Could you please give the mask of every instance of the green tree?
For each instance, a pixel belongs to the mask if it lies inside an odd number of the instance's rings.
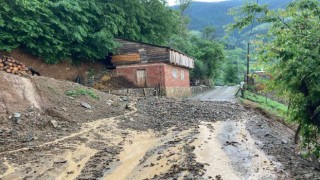
[[[201,80],[206,80],[213,81],[221,75],[220,71],[225,59],[224,48],[223,44],[217,41],[208,39],[204,39],[202,34],[200,35],[195,35],[190,32],[189,31],[185,38],[178,35],[171,38],[171,47],[172,47],[185,53],[190,55],[190,56],[194,57],[195,61],[195,68],[191,72],[191,79],[194,80],[196,79]]]
[[[206,39],[211,40],[215,39],[215,34],[216,30],[215,27],[211,26],[206,26],[208,27],[205,27],[202,33],[203,34],[203,38]]]
[[[273,78],[272,87],[288,97],[290,101],[289,112],[288,118],[291,120],[300,124],[299,128],[303,139],[303,144],[313,154],[320,156],[320,145],[319,141],[320,135],[320,63],[320,46],[319,42],[320,36],[320,26],[319,3],[317,0],[301,0],[290,3],[286,9],[275,11],[270,10],[265,6],[260,6],[254,3],[247,3],[237,11],[238,18],[235,24],[231,25],[231,29],[242,28],[250,24],[255,17],[255,13],[259,22],[266,22],[272,24],[269,32],[260,43],[257,43],[259,53],[258,58],[268,65],[268,71],[272,74]]]
[[[244,76],[246,73],[246,53],[243,49],[239,48],[234,48],[236,49],[227,50],[225,51],[226,55],[226,59],[223,68],[224,76],[223,74],[224,81],[225,83],[238,84],[242,81],[243,81]]]
[[[72,59],[72,61],[77,61],[88,60],[92,61],[103,58],[118,45],[113,37],[121,37],[129,39],[160,44],[164,44],[170,36],[178,31],[177,25],[179,21],[177,13],[165,6],[164,0],[125,0],[121,1],[107,0],[27,0],[2,0],[0,4],[0,50],[10,51],[18,47],[28,51],[35,55],[40,57],[49,63],[56,63],[64,59]]]
[[[188,8],[189,8],[192,2],[192,0],[176,0],[176,2],[179,6],[180,14],[182,16],[186,10]]]

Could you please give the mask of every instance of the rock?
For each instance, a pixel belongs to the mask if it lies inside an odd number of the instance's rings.
[[[107,105],[111,106],[113,102],[112,100],[108,100]]]
[[[8,132],[12,135],[17,135],[19,133],[14,129],[13,129]]]
[[[55,120],[50,120],[50,122],[54,128],[58,128],[59,126],[57,121]]]
[[[120,103],[116,102],[115,102],[111,105],[115,107],[120,107],[121,106]]]
[[[282,140],[282,144],[287,144],[288,142],[286,140]]]
[[[53,163],[55,164],[62,164],[67,163],[67,160],[58,160]]]
[[[14,118],[20,118],[21,117],[21,113],[14,113]]]
[[[128,103],[125,108],[126,109],[132,111],[135,109],[130,105]]]
[[[90,109],[92,108],[90,104],[89,106],[89,104],[85,102],[81,102],[81,106],[85,108]]]
[[[309,174],[304,174],[304,177],[307,179],[311,179],[315,176],[314,175],[313,173],[307,173]]]
[[[124,97],[120,97],[122,101],[128,101],[130,99],[126,96],[122,96]]]
[[[215,180],[222,180],[222,179],[221,175],[217,175],[215,178],[217,179]]]
[[[16,112],[16,113],[13,114],[14,121],[16,124],[20,124],[21,122],[21,113]]]
[[[27,110],[29,112],[33,112],[34,110],[34,106],[30,106]]]
[[[34,140],[34,138],[32,134],[28,134],[25,139],[24,142],[32,142],[30,141]]]

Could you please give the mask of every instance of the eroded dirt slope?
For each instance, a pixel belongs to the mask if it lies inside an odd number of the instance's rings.
[[[116,116],[124,113],[124,109],[126,104],[124,101],[120,101],[119,97],[107,94],[67,81],[61,81],[43,77],[22,77],[1,72],[0,75],[0,138],[0,152],[11,150],[19,148],[37,145],[69,134],[80,129],[82,123],[89,122],[94,120]],[[99,98],[93,98],[89,95],[80,95],[76,97],[67,96],[66,92],[71,90],[75,92],[82,91],[90,91]],[[19,113],[21,116],[18,123],[14,117],[14,113]],[[92,107],[91,109],[85,108],[80,104],[87,103]]]

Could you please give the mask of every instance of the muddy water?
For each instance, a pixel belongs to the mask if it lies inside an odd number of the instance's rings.
[[[102,179],[107,180],[115,179],[119,180],[132,179],[147,179],[155,177],[168,172],[173,163],[179,164],[182,159],[184,155],[182,151],[184,143],[179,143],[175,145],[168,145],[172,140],[183,139],[189,136],[191,132],[190,130],[175,132],[170,130],[168,134],[164,136],[160,136],[151,132],[133,132],[131,136],[128,140],[124,147],[124,151],[120,153],[119,160],[120,160],[118,164],[108,172],[105,175]]]
[[[120,157],[120,165],[113,170],[112,173],[105,176],[104,179],[108,180],[109,179],[126,179],[132,175],[139,164],[139,160],[145,155],[147,151],[156,146],[159,140],[153,137],[152,133],[134,133],[132,138],[130,139],[130,143],[128,144],[124,147],[124,151],[120,154],[119,159]]]
[[[12,155],[19,157],[20,153],[22,158],[26,158],[23,160],[15,160],[22,162],[20,165],[14,164],[10,164],[10,161],[4,161],[4,166],[6,166],[6,172],[0,175],[0,179],[7,180],[18,179],[22,179],[26,177],[30,179],[74,179],[80,175],[82,170],[88,162],[92,156],[93,156],[99,151],[89,146],[92,144],[96,144],[100,142],[104,143],[106,142],[111,145],[118,145],[122,139],[122,130],[115,128],[111,128],[117,126],[115,119],[118,117],[103,119],[84,124],[79,132],[75,132],[69,135],[53,141],[38,145],[31,151],[31,157],[25,157],[25,151],[31,150],[29,148],[23,148],[11,151],[0,153],[4,157]],[[76,139],[86,139],[86,141],[80,141]],[[124,115],[129,115],[135,111],[130,112]],[[34,160],[30,162],[30,158]]]
[[[141,132],[117,129],[117,122],[115,118],[108,118],[89,123],[84,124],[81,131],[73,133],[68,136],[37,146],[40,150],[32,152],[37,154],[36,161],[22,160],[26,163],[22,165],[11,164],[11,161],[4,161],[7,171],[0,176],[3,180],[19,179],[23,179],[27,173],[34,173],[28,176],[32,179],[76,179],[81,173],[92,157],[96,155],[99,151],[95,145],[102,143],[112,146],[121,146],[122,150],[119,155],[115,155],[114,159],[119,159],[110,164],[110,169],[102,169],[105,174],[102,179],[115,179],[119,180],[126,179],[143,179],[156,177],[160,177],[170,171],[171,166],[183,164],[187,155],[183,148],[197,138],[191,145],[195,146],[194,152],[196,156],[196,160],[201,163],[206,164],[205,169],[204,179],[214,178],[220,175],[222,179],[276,179],[275,170],[280,164],[272,161],[272,157],[268,157],[255,145],[257,144],[246,130],[246,120],[229,121],[210,123],[200,123],[197,135],[195,127],[190,127],[189,130],[168,130],[164,136],[163,132],[156,133],[149,131]],[[21,153],[29,148],[23,148],[16,150],[0,154],[0,155]],[[185,170],[179,174],[182,179],[184,175],[188,176],[188,172]],[[134,111],[125,115],[127,116],[136,111]],[[41,150],[43,148],[48,150]]]
[[[228,121],[212,123],[203,123],[200,128],[199,140],[195,142],[196,149],[195,153],[199,162],[210,164],[207,168],[206,175],[213,177],[220,176],[224,179],[277,179],[276,175],[275,168],[280,165],[279,163],[272,161],[272,157],[267,157],[264,152],[257,148],[257,144],[246,130],[245,125],[245,119],[240,121]]]
[[[56,177],[56,180],[75,179],[79,174],[80,176],[81,171],[84,167],[85,165],[96,152],[97,154],[97,150],[92,149],[88,147],[87,148],[85,144],[81,144],[75,151],[69,151],[64,154],[65,159],[68,163],[68,165],[63,172],[60,173],[60,176]]]
[[[207,169],[206,173],[206,177],[215,177],[220,175],[226,180],[232,180],[239,179],[238,173],[233,169],[231,161],[228,157],[228,155],[223,149],[224,145],[219,142],[219,137],[222,132],[222,128],[223,122],[218,122],[214,123],[204,123],[198,127],[200,132],[198,136],[198,140],[194,142],[195,148],[196,146],[195,152],[198,162],[205,163],[209,164],[209,167],[205,168]]]
[[[4,163],[3,163],[6,167],[7,170],[6,171],[4,174],[0,175],[0,179],[1,179],[15,172],[15,168],[11,165],[8,163],[6,159],[4,159]]]

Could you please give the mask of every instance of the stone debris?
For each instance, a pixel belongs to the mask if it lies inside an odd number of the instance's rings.
[[[59,126],[58,122],[55,120],[50,120],[51,125],[55,128],[58,128]]]
[[[21,113],[16,112],[16,113],[13,114],[13,118],[15,119],[13,119],[16,124],[20,124],[21,122]]]
[[[92,109],[91,105],[89,105],[89,104],[85,102],[81,102],[81,106],[88,109]]]

